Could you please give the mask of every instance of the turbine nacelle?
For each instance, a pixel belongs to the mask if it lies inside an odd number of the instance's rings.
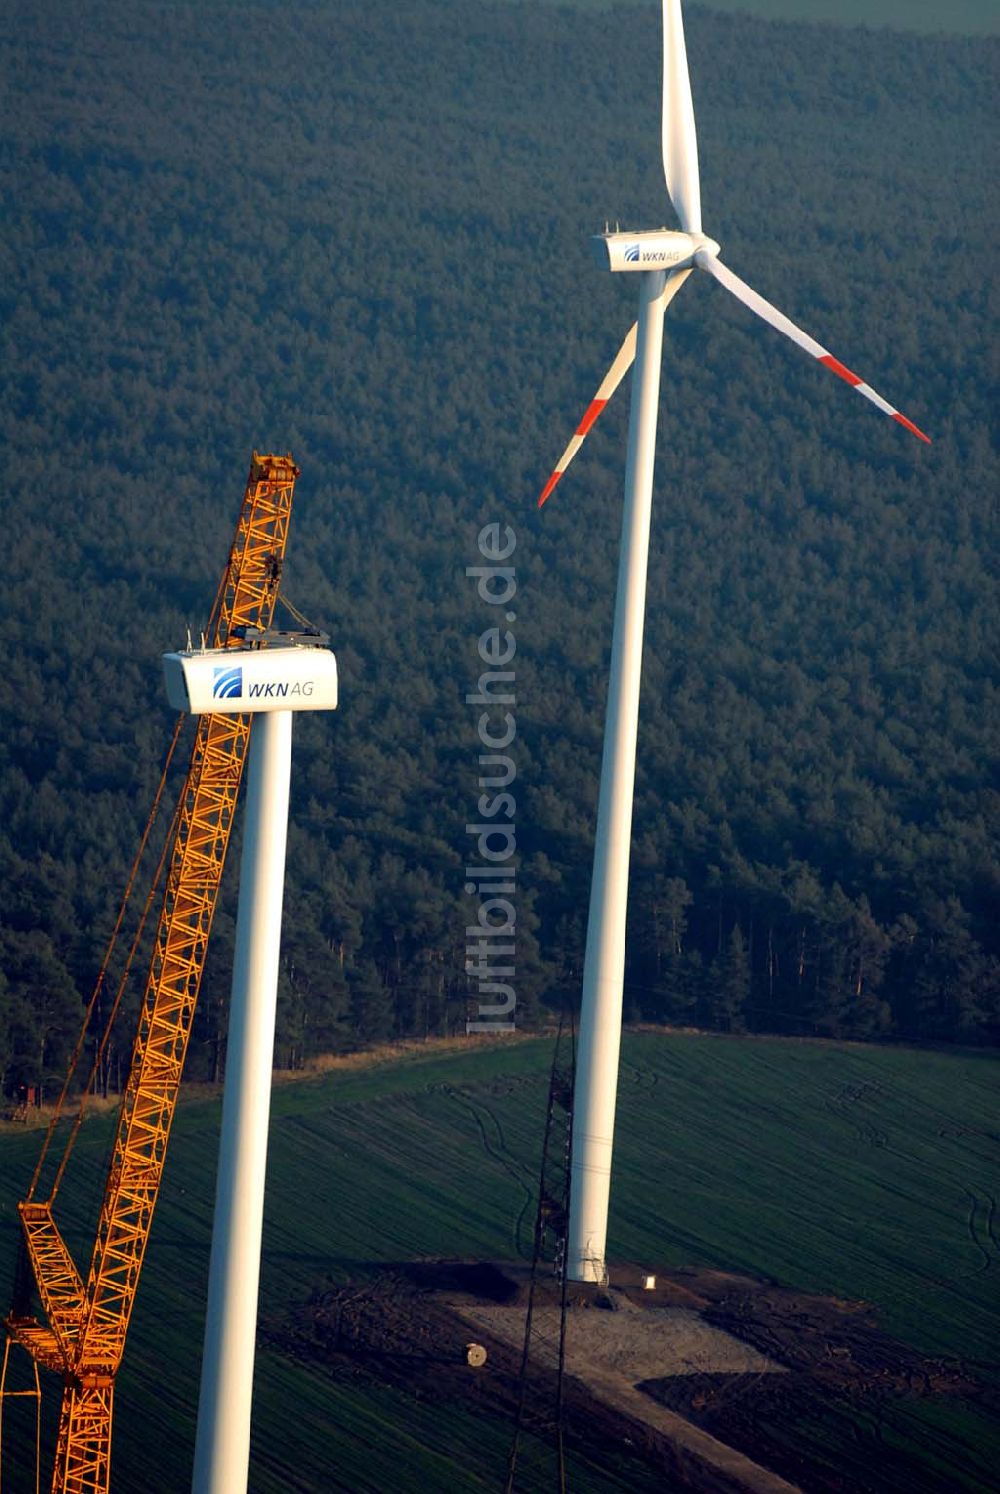
[[[615,231],[593,236],[590,241],[593,254],[599,266],[612,272],[642,272],[659,269],[670,270],[689,269],[706,258],[714,258],[721,252],[718,243],[701,233],[689,233],[663,229],[639,232]]]

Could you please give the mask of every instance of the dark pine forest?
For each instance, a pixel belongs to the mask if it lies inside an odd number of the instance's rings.
[[[203,626],[224,560],[251,450],[292,451],[302,468],[284,583],[290,601],[331,633],[342,673],[341,711],[297,724],[277,1061],[286,1066],[352,1043],[465,1030],[468,822],[478,819],[477,638],[493,620],[466,575],[483,524],[510,525],[516,536],[516,798],[519,1021],[579,995],[612,612],[627,411],[626,387],[543,513],[535,497],[634,314],[632,289],[592,269],[586,237],[609,220],[652,227],[668,214],[658,156],[658,16],[654,7],[594,12],[449,0],[314,4],[15,3],[0,38],[5,95],[0,138],[4,591],[0,688],[0,1082],[6,1093],[62,1075],[148,808],[170,731],[158,656]],[[985,146],[993,129],[996,45],[979,40],[773,23],[691,7],[687,19],[707,225],[730,264],[935,437],[924,447],[698,276],[668,313],[639,749],[627,980],[629,1018],[791,1034],[978,1043],[997,1039],[994,592],[996,469],[990,431],[991,254],[998,232]],[[224,1051],[238,844],[233,849],[188,1065],[193,1077],[217,1076]],[[113,1086],[131,1045],[126,1021],[106,1075]]]

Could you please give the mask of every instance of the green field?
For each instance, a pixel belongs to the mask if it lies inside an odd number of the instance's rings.
[[[997,1191],[997,1059],[987,1054],[948,1054],[768,1040],[634,1033],[626,1037],[619,1117],[619,1167],[613,1201],[611,1256],[661,1264],[709,1263],[878,1304],[885,1329],[930,1354],[990,1364],[1000,1340],[999,1261],[991,1205]],[[551,1044],[541,1039],[506,1047],[424,1054],[276,1088],[272,1118],[263,1287],[263,1314],[274,1315],[320,1286],[357,1275],[372,1263],[428,1255],[511,1257],[527,1244]],[[365,1381],[335,1382],[268,1349],[258,1356],[252,1487],[256,1490],[497,1489],[510,1433],[500,1418],[456,1407],[443,1433],[441,1408]],[[180,1110],[118,1397],[115,1491],[185,1489],[189,1478],[219,1106],[215,1101],[189,1100]],[[884,1425],[882,1436],[922,1447],[930,1488],[987,1489],[1000,1451],[1000,1435],[978,1406],[955,1400],[906,1403]],[[14,1202],[35,1154],[39,1137],[7,1130],[0,1138],[0,1247],[9,1263],[14,1243]],[[70,1231],[85,1222],[81,1199],[98,1195],[108,1126],[97,1119],[85,1127],[62,1218]],[[647,1477],[610,1456],[606,1467],[573,1464],[572,1489],[653,1488]],[[809,1432],[815,1439],[849,1434],[834,1422]],[[16,1479],[2,1484],[6,1494],[29,1487]],[[155,1447],[155,1482],[145,1459]]]

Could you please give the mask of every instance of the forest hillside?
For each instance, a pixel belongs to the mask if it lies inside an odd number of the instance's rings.
[[[606,683],[627,411],[624,387],[544,511],[536,495],[633,317],[633,291],[593,269],[586,239],[608,221],[655,226],[667,214],[659,156],[658,16],[654,8],[579,11],[448,0],[183,5],[15,2],[0,42],[8,99],[1,126],[0,406],[5,436],[6,581],[0,686],[0,1083],[7,1094],[61,1075],[151,797],[170,729],[159,655],[203,626],[225,558],[251,450],[291,451],[302,466],[283,588],[296,607],[331,633],[341,672],[341,710],[297,723],[278,1057],[286,1066],[343,1043],[464,1029],[468,1008],[466,929],[478,913],[465,873],[484,814],[516,832],[516,1021],[579,992]],[[698,276],[668,316],[639,749],[627,980],[630,1016],[723,1028],[980,1042],[997,1034],[995,600],[996,463],[990,423],[991,265],[998,221],[984,149],[995,122],[995,42],[788,24],[690,7],[687,24],[707,223],[730,264],[935,438],[924,447]],[[488,524],[513,537],[511,803],[480,808],[479,640],[496,618],[469,575]],[[236,858],[232,857],[191,1050],[191,1073],[216,1074],[224,1043]],[[131,1043],[124,1027],[110,1080]]]
[[[995,0],[713,0],[712,10],[746,13],[763,19],[810,23],[830,23],[842,26],[891,27],[897,30],[995,36],[1000,34],[1000,8]],[[542,0],[542,3],[565,5],[585,9],[613,9],[618,0]],[[508,0],[515,4],[535,4],[539,0]],[[643,4],[659,6],[659,0],[640,0]]]

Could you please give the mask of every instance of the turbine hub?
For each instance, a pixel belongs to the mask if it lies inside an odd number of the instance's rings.
[[[702,234],[691,236],[699,241],[693,257],[693,263],[700,268],[705,268],[707,261],[717,259],[720,253],[720,246],[717,241]]]

